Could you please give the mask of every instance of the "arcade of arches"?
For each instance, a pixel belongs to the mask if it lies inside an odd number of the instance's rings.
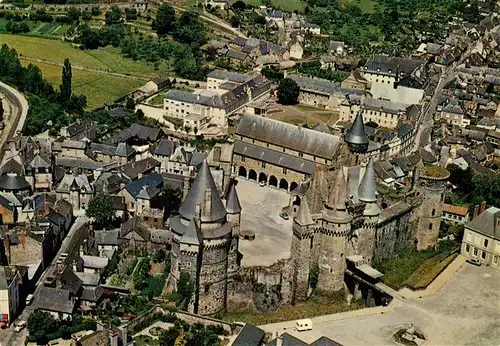
[[[249,180],[253,180],[257,182],[264,182],[269,185],[273,187],[285,190],[289,192],[294,190],[298,185],[298,183],[294,181],[290,181],[284,178],[280,178],[273,175],[269,175],[265,172],[258,172],[253,169],[248,169],[243,166],[239,166],[237,170],[237,176],[242,177]]]

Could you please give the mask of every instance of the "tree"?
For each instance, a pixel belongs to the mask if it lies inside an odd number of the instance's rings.
[[[135,102],[133,98],[132,97],[128,97],[126,101],[126,109],[133,110],[135,109]]]
[[[42,334],[49,333],[53,331],[56,327],[56,322],[53,316],[49,313],[45,311],[40,310],[36,310],[30,314],[27,321],[27,327],[30,334],[32,335],[36,333],[42,332]]]
[[[179,280],[177,287],[177,292],[179,295],[180,300],[179,303],[185,311],[189,305],[191,301],[194,290],[194,282],[191,278],[188,272],[183,271],[180,275]]]
[[[112,200],[110,196],[104,193],[98,193],[89,203],[86,212],[87,216],[95,219],[95,220],[99,225],[104,226],[105,223],[109,223],[115,217],[115,212],[113,208],[113,204]]]
[[[63,66],[61,84],[59,88],[60,88],[60,94],[61,102],[63,105],[69,101],[71,97],[72,93],[72,71],[71,64],[68,58],[67,57],[64,61],[64,65]]]
[[[187,341],[186,338],[184,331],[184,329],[181,329],[180,332],[179,336],[177,337],[175,341],[174,346],[186,346]]]
[[[157,9],[156,17],[152,24],[152,28],[156,30],[158,35],[162,36],[173,33],[176,27],[176,17],[174,8],[168,4],[163,4]]]
[[[239,27],[241,21],[239,16],[235,15],[234,15],[229,18],[229,22],[231,25],[231,26],[236,28]]]
[[[285,78],[280,81],[277,91],[277,97],[280,104],[286,105],[290,105],[297,104],[299,95],[300,89],[297,83],[293,80],[289,78]]]
[[[177,323],[175,323],[174,326],[165,331],[160,334],[159,339],[159,343],[162,345],[174,345],[176,340],[180,334],[181,332],[182,327]]]
[[[191,126],[187,125],[183,127],[185,128],[184,129],[186,133],[186,134],[190,134],[189,133],[191,130]]]
[[[183,194],[181,189],[171,187],[171,186],[166,184],[164,187],[165,207],[165,214],[167,217],[178,211],[182,202],[182,200]]]
[[[133,8],[126,8],[125,11],[125,16],[127,21],[133,21],[137,19],[138,15],[137,16],[137,11]]]
[[[238,0],[232,4],[231,7],[234,10],[244,11],[246,9],[246,5],[245,2],[241,1],[242,0]]]
[[[454,164],[447,165],[447,169],[450,173],[449,181],[454,185],[457,186],[457,190],[461,193],[467,194],[471,192],[473,188],[473,182],[472,184],[473,177],[473,173],[471,169],[467,168],[466,170],[462,170],[461,168]]]
[[[3,121],[4,110],[3,105],[2,99],[0,99],[0,121]]]
[[[110,11],[106,12],[105,17],[106,21],[106,25],[112,25],[121,23],[122,19],[122,15],[121,11],[119,7],[115,5],[111,7]]]

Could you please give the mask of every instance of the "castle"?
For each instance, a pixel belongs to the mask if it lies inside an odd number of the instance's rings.
[[[282,302],[294,302],[305,300],[310,294],[312,277],[317,275],[316,289],[323,291],[335,291],[344,288],[344,276],[349,256],[355,256],[356,262],[371,266],[373,258],[388,258],[404,248],[414,246],[420,250],[435,246],[438,237],[445,178],[427,177],[420,159],[413,169],[413,179],[409,192],[394,204],[381,203],[381,196],[377,195],[376,174],[373,161],[363,156],[371,143],[364,129],[362,113],[358,112],[352,126],[342,138],[321,130],[307,129],[257,116],[243,116],[236,132],[237,137],[230,159],[217,147],[209,157],[212,165],[217,166],[223,171],[222,189],[227,198],[224,204],[205,160],[190,188],[185,184],[186,195],[178,215],[171,218],[169,224],[172,235],[172,246],[170,280],[176,289],[182,271],[188,272],[195,283],[193,296],[188,307],[189,311],[210,316],[226,309],[228,293],[234,288],[233,281],[240,268],[241,255],[238,250],[240,232],[241,208],[235,187],[227,178],[233,174],[245,179],[259,181],[290,192],[290,203],[286,211],[293,216],[291,258],[282,262],[283,268],[279,272]]]
[[[226,309],[228,287],[231,286],[234,274],[239,268],[239,256],[238,249],[241,208],[235,187],[231,186],[225,206],[222,201],[207,163],[203,161],[199,171],[190,188],[179,210],[179,215],[172,217],[169,224],[172,235],[172,243],[170,276],[174,287],[178,284],[181,272],[187,272],[194,283],[195,290],[188,306],[190,312],[206,315],[212,315]]]

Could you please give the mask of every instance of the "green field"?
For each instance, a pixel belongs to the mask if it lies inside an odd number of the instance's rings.
[[[0,43],[5,43],[16,49],[19,54],[28,57],[40,59],[55,62],[62,63],[66,57],[70,59],[72,65],[77,66],[103,70],[149,78],[149,77],[165,74],[168,70],[168,66],[164,63],[160,64],[159,68],[156,72],[152,64],[142,61],[135,61],[121,56],[118,48],[108,47],[102,48],[95,50],[82,50],[65,42],[37,37],[33,37],[17,35],[0,34]]]
[[[369,13],[374,12],[375,6],[375,4],[378,2],[375,0],[344,0],[345,3],[349,3],[358,5],[364,12],[368,12]]]
[[[88,108],[90,109],[102,106],[107,102],[113,101],[127,94],[145,83],[145,81],[135,79],[112,76],[100,73],[73,69],[73,92],[77,94],[85,94],[87,97]],[[41,63],[36,63],[42,71],[45,78],[51,82],[55,86],[60,84],[62,68],[59,66]],[[29,62],[23,60],[23,64],[28,64]]]

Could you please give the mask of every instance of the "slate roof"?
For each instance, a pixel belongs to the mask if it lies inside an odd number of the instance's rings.
[[[29,164],[31,168],[47,168],[51,167],[51,163],[44,159],[40,154],[36,154]]]
[[[131,146],[124,142],[120,142],[116,146],[108,144],[95,143],[91,143],[89,148],[91,152],[96,153],[101,153],[105,155],[123,157],[128,157],[135,153],[135,150]]]
[[[86,148],[86,143],[82,141],[78,141],[70,140],[67,139],[63,141],[61,147],[64,148],[78,149],[82,150]]]
[[[93,190],[92,186],[91,186],[87,177],[85,174],[80,174],[76,176],[72,174],[66,174],[61,181],[57,187],[56,191],[61,192],[69,192],[73,188],[79,189],[88,193],[91,193]]]
[[[131,183],[127,184],[125,188],[130,194],[134,199],[138,198],[142,191],[144,187],[149,188],[148,194],[150,193],[154,196],[159,193],[164,181],[161,175],[155,172],[152,173],[141,178],[133,181]],[[146,197],[143,192],[143,198]]]
[[[456,114],[464,114],[464,112],[461,106],[459,105],[458,100],[451,100],[443,109],[442,111],[444,112]]]
[[[235,141],[234,146],[233,153],[251,158],[268,163],[269,163],[305,174],[313,175],[316,167],[314,162],[280,152],[241,141]]]
[[[241,207],[240,203],[236,189],[235,184],[232,184],[227,198],[226,209],[227,213],[232,214],[236,214],[241,212]]]
[[[308,346],[308,344],[289,334],[285,332],[279,337],[280,341],[276,338],[267,343],[266,346]]]
[[[24,175],[24,169],[21,163],[20,163],[16,160],[14,158],[10,158],[0,169],[0,174],[12,173],[16,173],[19,177]]]
[[[55,161],[56,167],[75,168],[79,168],[87,170],[97,170],[99,169],[104,170],[108,170],[116,166],[116,163],[112,162],[113,163],[103,162],[96,162],[92,160],[86,159],[81,159],[62,157],[56,156]]]
[[[8,173],[1,176],[0,177],[0,190],[11,191],[18,191],[27,190],[31,187],[29,183],[23,178],[19,176],[18,176],[14,173]]]
[[[76,295],[79,291],[83,283],[81,279],[77,276],[69,266],[66,266],[60,275],[60,279],[62,283],[62,287],[63,289],[67,289],[71,294]]]
[[[143,174],[151,170],[160,165],[160,162],[150,157],[137,161],[128,163],[123,165],[118,168],[128,179],[133,180],[137,179],[140,174]]]
[[[15,273],[13,272],[11,268],[4,266],[0,266],[0,290],[4,290],[8,288],[11,283]]]
[[[66,289],[48,287],[46,286],[42,286],[36,298],[35,307],[38,309],[69,314],[73,313],[75,307],[75,303],[70,297],[70,291]]]
[[[76,122],[72,124],[67,126],[66,130],[71,138],[72,137],[80,133],[85,130],[90,128],[94,126],[91,120],[84,120],[80,122]]]
[[[253,325],[247,323],[242,329],[234,341],[232,345],[235,346],[258,346],[262,343],[264,338],[264,334],[265,334],[263,330]]]
[[[248,58],[248,54],[243,52],[237,51],[231,49],[230,48],[226,54],[226,55],[228,58],[243,61]]]
[[[155,148],[154,155],[169,157],[173,152],[174,151],[176,146],[174,142],[168,139],[162,139],[159,143],[157,147]]]
[[[120,230],[101,230],[97,231],[94,231],[94,238],[97,245],[108,245],[113,246],[118,245],[118,239],[120,232]]]
[[[309,129],[303,128],[272,119],[251,115],[244,115],[241,119],[236,130],[236,134],[286,148],[294,150],[322,158],[329,159],[333,158],[339,145],[340,139],[338,136],[331,135]]]
[[[378,224],[384,223],[390,220],[396,216],[403,214],[411,210],[412,206],[409,204],[402,201],[398,201],[398,202],[382,210],[380,214]]]
[[[248,82],[255,77],[239,73],[227,71],[225,70],[218,70],[220,69],[210,72],[207,76],[207,78],[212,78],[222,80],[227,80],[231,82],[240,83],[244,83]],[[239,39],[238,36],[235,40]],[[242,38],[244,39],[246,43],[246,39]]]
[[[194,219],[191,219],[184,232],[180,239],[180,243],[183,244],[194,245],[198,245],[202,244],[203,240],[203,237]]]
[[[161,192],[161,189],[153,187],[147,186],[143,186],[142,188],[137,195],[136,198],[139,199],[151,200],[153,198]]]
[[[97,302],[101,299],[103,295],[105,290],[100,286],[96,286],[98,287],[84,287],[84,288],[80,297],[81,300],[86,301],[93,302]]]
[[[360,201],[367,202],[377,202],[376,195],[376,177],[373,162],[370,158],[366,167],[365,173],[359,184],[358,191],[358,197]]]
[[[368,59],[364,67],[364,71],[375,73],[384,74],[399,75],[403,74],[403,76],[411,74],[416,68],[426,63],[422,60],[417,60],[407,59],[396,57],[391,57],[384,55],[380,55],[376,54]]]
[[[352,94],[358,95],[362,95],[364,93],[360,90],[356,89],[347,89],[341,88],[329,81],[320,79],[316,79],[291,75],[287,77],[293,80],[298,84],[301,89],[321,94],[328,95],[342,95],[346,96]]]
[[[310,346],[343,346],[343,345],[332,340],[324,336],[321,337],[309,345]]]
[[[116,144],[120,142],[125,142],[130,139],[134,138],[148,142],[155,142],[161,137],[162,133],[161,129],[149,127],[141,125],[134,123],[130,127],[119,132],[113,136],[108,140],[109,143]]]
[[[468,228],[480,233],[494,238],[500,241],[500,228],[499,224],[500,218],[500,209],[495,207],[490,207],[471,221],[466,224],[466,228]]]
[[[363,108],[365,109],[378,111],[382,110],[387,113],[397,114],[401,112],[405,112],[408,106],[408,105],[401,103],[394,102],[387,100],[364,97],[361,103]]]
[[[364,145],[368,144],[369,140],[367,134],[366,136],[365,127],[363,121],[362,110],[360,109],[357,114],[354,121],[352,126],[347,131],[344,137],[344,141],[349,144]]]
[[[144,241],[149,241],[150,237],[149,225],[139,217],[133,217],[121,225],[119,238],[123,238],[133,231],[139,235]]]
[[[226,210],[218,193],[218,190],[216,186],[206,160],[204,160],[190,188],[186,197],[179,210],[179,214],[186,220],[191,220],[195,215],[197,202],[201,202],[201,209],[204,209],[205,190],[211,189],[211,215],[207,216],[202,213],[201,220],[205,222],[220,221],[226,216]]]
[[[109,261],[109,259],[105,257],[95,256],[84,255],[80,256],[83,261],[83,263],[84,267],[88,268],[97,269],[104,269],[107,265]]]

